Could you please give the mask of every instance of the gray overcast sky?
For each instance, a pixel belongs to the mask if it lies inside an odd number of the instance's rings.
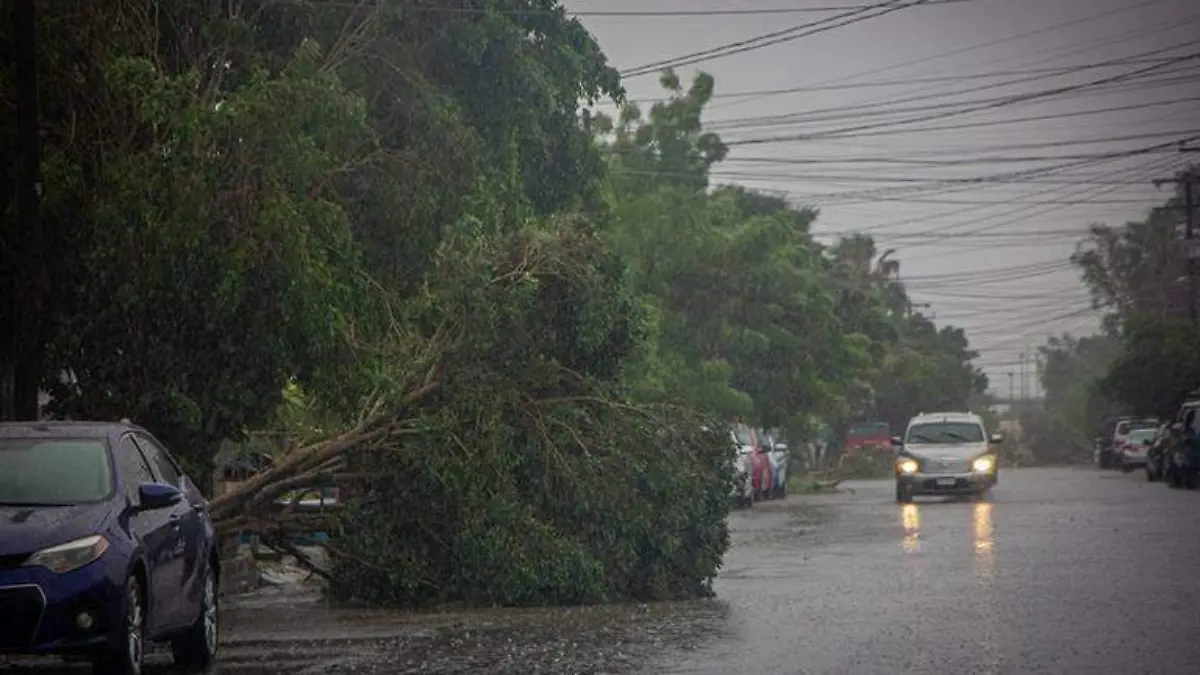
[[[810,205],[821,211],[813,232],[825,242],[835,233],[866,231],[876,237],[880,250],[894,248],[915,303],[929,303],[938,323],[965,327],[997,394],[1005,395],[1022,351],[1042,344],[1048,334],[1091,332],[1098,324],[1085,290],[1066,260],[1091,222],[1118,224],[1137,218],[1171,194],[1149,184],[1199,157],[1171,149],[1115,159],[1093,156],[1129,151],[1200,134],[1200,58],[1168,64],[1163,60],[1200,53],[1200,0],[967,0],[906,9],[799,39],[677,69],[686,83],[699,69],[714,75],[717,94],[705,122],[732,146],[729,159],[714,169],[715,182],[732,182],[784,194],[796,205]],[[621,71],[834,16],[845,11],[689,16],[605,16],[586,13],[790,9],[872,4],[863,0],[566,0],[601,44],[613,65]],[[986,110],[900,124],[895,122],[958,111],[984,101],[1081,84],[1153,67],[1158,68],[1110,83]],[[925,184],[925,179],[970,178],[1057,167],[1078,159],[1092,161],[1020,179],[969,185]],[[662,97],[656,72],[624,80],[630,99],[648,102]],[[787,138],[840,129],[839,138]],[[736,145],[745,139],[772,139],[761,143]]]

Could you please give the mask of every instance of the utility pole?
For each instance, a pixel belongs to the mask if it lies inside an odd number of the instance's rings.
[[[1023,402],[1026,398],[1025,359],[1025,355],[1023,351],[1018,357],[1020,388],[1020,397]]]
[[[1014,392],[1014,374],[1011,370],[1007,372],[1009,383],[1009,398],[1010,408],[1015,399]]]
[[[1190,169],[1174,178],[1157,179],[1152,182],[1157,188],[1167,183],[1182,185],[1184,194],[1186,265],[1188,284],[1188,311],[1190,321],[1194,324],[1198,323],[1197,298],[1196,261],[1200,258],[1200,254],[1195,237],[1195,210],[1193,190],[1196,177]],[[1180,152],[1200,152],[1200,148],[1191,148],[1181,145]]]
[[[2,418],[13,419],[37,419],[39,412],[39,381],[42,368],[42,339],[40,321],[46,291],[40,207],[42,184],[40,168],[40,135],[35,0],[14,0],[11,7],[16,98],[16,187],[17,245],[9,247],[4,273],[12,276],[12,298],[9,310],[13,319],[8,350],[11,361],[5,364]]]

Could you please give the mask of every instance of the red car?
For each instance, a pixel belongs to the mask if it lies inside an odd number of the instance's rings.
[[[862,422],[854,424],[850,427],[845,444],[845,453],[850,456],[864,450],[891,448],[890,429],[888,423],[880,421]]]
[[[761,430],[752,428],[740,424],[735,426],[734,433],[740,447],[740,451],[743,456],[749,456],[752,462],[751,477],[753,501],[759,501],[770,498],[772,491],[774,477],[772,471],[768,448],[763,445],[763,436]]]

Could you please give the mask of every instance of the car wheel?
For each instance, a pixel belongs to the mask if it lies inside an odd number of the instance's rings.
[[[1123,461],[1122,461],[1121,465],[1121,469],[1123,473],[1131,473],[1133,470],[1133,466]]]
[[[145,609],[141,586],[136,576],[131,576],[126,584],[123,614],[121,621],[121,638],[117,644],[108,647],[93,659],[93,672],[99,675],[141,675],[143,667],[145,644]]]
[[[900,503],[911,503],[913,499],[912,490],[900,482],[896,482],[896,501]]]
[[[201,596],[200,611],[195,623],[183,634],[173,640],[171,646],[175,664],[188,669],[204,670],[212,666],[216,659],[219,641],[219,597],[216,576],[210,566],[206,571]]]

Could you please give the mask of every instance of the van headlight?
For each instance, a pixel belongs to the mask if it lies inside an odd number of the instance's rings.
[[[995,468],[995,458],[989,455],[990,456],[983,456],[975,459],[972,464],[973,471],[979,473],[991,473]]]
[[[919,463],[912,459],[902,459],[897,464],[897,468],[902,474],[909,475],[915,474],[919,468]]]
[[[100,558],[109,549],[109,542],[104,536],[94,535],[41,550],[34,554],[26,561],[25,566],[40,566],[59,574],[70,572],[80,568]]]

